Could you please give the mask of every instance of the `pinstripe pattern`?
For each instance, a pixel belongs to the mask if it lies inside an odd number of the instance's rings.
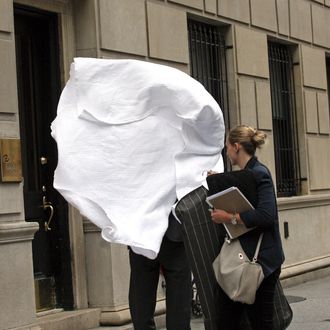
[[[218,316],[221,311],[218,299],[218,294],[219,287],[214,274],[212,264],[217,255],[219,254],[225,234],[224,229],[220,226],[215,224],[211,221],[210,214],[208,210],[209,206],[205,201],[208,192],[207,189],[201,186],[188,194],[179,201],[176,207],[175,212],[182,223],[183,229],[183,238],[187,253],[190,262],[201,304],[204,318],[204,325],[206,330],[221,330],[221,326]],[[275,291],[274,326],[274,330],[283,330],[290,324],[292,317],[292,312],[284,294],[279,281]],[[245,330],[252,330],[245,312],[240,326]]]
[[[222,235],[220,226],[216,225],[211,221],[208,209],[208,205],[205,201],[207,195],[207,191],[204,187],[200,187],[190,193],[180,200],[176,207],[175,211],[178,217],[182,220],[183,230],[183,237],[187,252],[191,265],[194,278],[200,299],[203,311],[205,328],[207,330],[215,330],[220,329],[217,319],[220,309],[217,302],[218,283],[215,278],[212,266],[212,262],[219,253],[221,245],[220,243]]]

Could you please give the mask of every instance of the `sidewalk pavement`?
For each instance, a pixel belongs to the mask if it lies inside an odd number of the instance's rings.
[[[290,330],[330,330],[330,275],[313,281],[310,281],[284,289],[285,294],[287,297],[293,312],[293,319],[291,325],[287,328]]]
[[[330,275],[319,279],[310,281],[290,287],[284,289],[285,294],[287,297],[293,312],[293,319],[287,330],[330,330]],[[204,330],[203,318],[192,318],[191,325],[191,330]],[[96,330],[124,330],[133,329],[132,324],[119,327],[100,327]],[[166,328],[161,328],[158,330],[166,330]]]

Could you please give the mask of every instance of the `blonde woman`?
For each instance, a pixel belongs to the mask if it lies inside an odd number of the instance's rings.
[[[256,299],[254,305],[245,305],[231,301],[221,289],[220,292],[221,298],[220,323],[223,330],[239,329],[238,322],[240,318],[239,315],[243,310],[243,308],[247,308],[249,316],[253,329],[258,329],[263,330],[274,329],[274,321],[273,310],[275,286],[279,278],[284,257],[279,230],[278,215],[275,191],[270,172],[262,163],[260,163],[255,155],[256,149],[261,147],[264,143],[267,135],[261,131],[248,126],[242,126],[238,126],[230,130],[226,141],[227,153],[232,165],[236,165],[241,169],[245,169],[252,172],[256,180],[258,201],[254,210],[233,214],[227,212],[223,210],[216,209],[211,212],[212,220],[216,223],[234,223],[244,224],[248,227],[257,227],[239,238],[241,244],[246,254],[252,259],[260,233],[264,233],[261,246],[258,257],[258,261],[262,266],[265,277],[258,290],[256,295]]]

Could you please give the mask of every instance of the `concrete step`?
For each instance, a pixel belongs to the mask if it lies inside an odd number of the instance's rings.
[[[100,326],[95,328],[89,329],[87,330],[134,330],[133,324],[131,323],[128,324],[119,326]],[[165,327],[165,314],[163,314],[161,315],[155,316],[155,321],[157,329],[160,329]]]
[[[92,329],[88,329],[91,330],[134,330],[134,328],[132,324],[126,324],[128,325],[118,326],[102,326]],[[191,330],[204,330],[204,322],[202,317],[192,317],[191,322]],[[160,330],[166,330],[165,323],[165,315],[162,315],[155,317],[156,324],[156,328]]]

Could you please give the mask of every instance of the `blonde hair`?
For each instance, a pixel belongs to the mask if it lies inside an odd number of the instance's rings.
[[[228,136],[228,142],[232,145],[239,143],[248,154],[253,156],[255,153],[257,148],[261,148],[261,147],[265,142],[266,137],[267,139],[267,135],[265,132],[258,130],[246,125],[242,125],[233,128],[229,131]]]

